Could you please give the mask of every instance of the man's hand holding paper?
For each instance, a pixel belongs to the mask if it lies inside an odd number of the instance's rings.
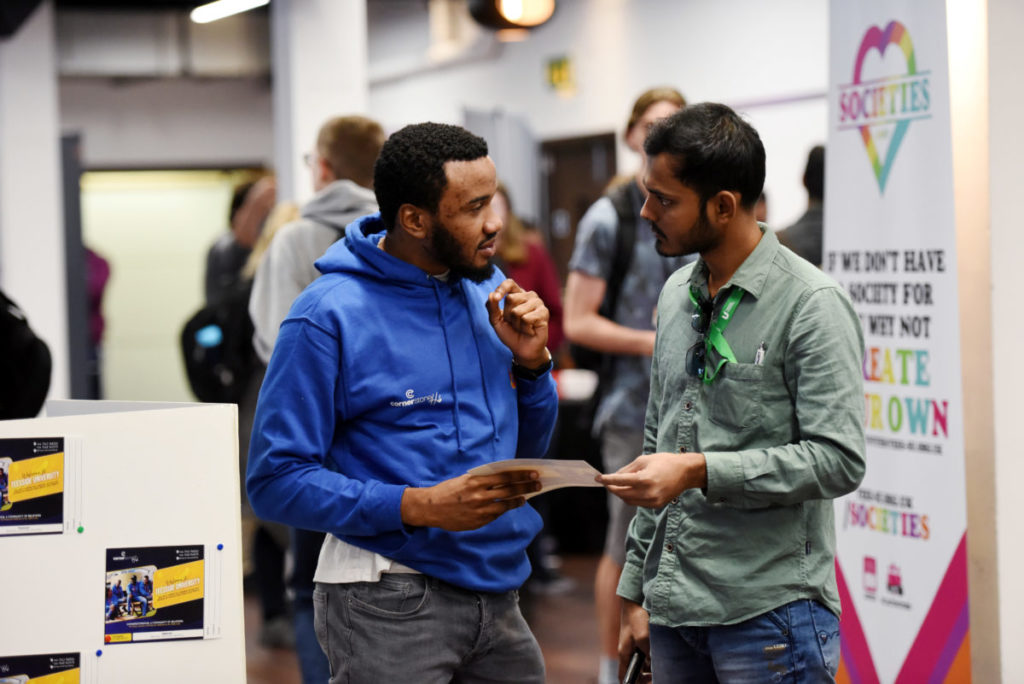
[[[586,487],[599,487],[603,485],[594,479],[601,474],[584,460],[529,459],[524,458],[499,461],[479,466],[468,471],[467,475],[489,475],[517,471],[533,471],[538,473],[541,487],[536,491],[526,493],[523,498],[528,499],[539,494],[559,488],[579,486]]]

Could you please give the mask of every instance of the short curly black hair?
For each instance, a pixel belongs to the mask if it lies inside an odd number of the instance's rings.
[[[406,126],[390,136],[383,146],[374,168],[374,188],[384,225],[389,232],[395,224],[398,210],[402,204],[410,204],[435,213],[448,180],[443,165],[449,161],[473,161],[487,156],[488,148],[485,140],[458,126],[428,122]]]

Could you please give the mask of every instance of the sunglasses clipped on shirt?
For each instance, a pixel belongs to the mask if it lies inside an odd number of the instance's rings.
[[[686,361],[686,370],[689,375],[697,378],[706,384],[711,384],[726,363],[737,363],[736,358],[723,335],[745,291],[738,287],[731,287],[718,313],[718,320],[715,320],[715,302],[704,297],[703,293],[692,285],[689,292],[695,311],[691,317],[691,326],[701,337],[687,350]],[[709,348],[714,348],[719,358],[709,371],[707,367],[707,356]]]
[[[707,337],[714,306],[712,301],[705,298],[703,294],[691,287],[691,297],[694,301],[696,309],[691,316],[691,327],[701,336],[687,351],[685,363],[686,372],[691,376],[703,379],[705,369]]]

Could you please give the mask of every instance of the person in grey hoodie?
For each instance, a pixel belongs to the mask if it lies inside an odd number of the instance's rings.
[[[255,330],[253,342],[258,356],[265,365],[269,360],[280,325],[298,294],[320,275],[313,264],[329,246],[344,236],[346,226],[357,218],[377,211],[376,199],[372,188],[373,166],[386,136],[379,123],[362,116],[343,116],[330,119],[320,128],[315,150],[305,156],[311,170],[315,195],[302,207],[300,219],[281,228],[273,238],[255,273],[249,309]]]
[[[371,119],[354,115],[331,118],[320,127],[314,151],[306,155],[316,194],[302,207],[300,219],[281,227],[273,237],[255,272],[248,309],[254,326],[253,346],[263,365],[268,363],[276,341],[279,328],[296,297],[320,275],[313,264],[332,244],[343,237],[348,224],[378,209],[372,186],[374,165],[386,136],[381,126]],[[313,578],[324,536],[322,532],[292,529],[291,548],[294,563],[289,585],[293,591],[293,613],[296,649],[304,683],[328,681],[329,675],[328,662],[316,639],[313,621]]]

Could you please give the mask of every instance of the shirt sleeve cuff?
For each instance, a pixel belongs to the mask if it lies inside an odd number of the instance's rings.
[[[616,593],[621,597],[639,604],[643,604],[643,569],[628,560],[622,570]]]
[[[704,493],[709,503],[716,504],[737,504],[743,495],[745,479],[743,469],[742,461],[738,452],[705,452],[707,479],[707,487]]]

